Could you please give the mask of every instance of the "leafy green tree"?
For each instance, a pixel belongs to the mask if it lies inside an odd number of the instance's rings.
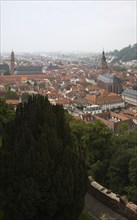
[[[127,194],[126,189],[127,188],[129,184],[128,171],[129,162],[133,155],[133,152],[128,149],[125,149],[122,147],[114,153],[111,159],[111,160],[108,171],[109,182],[109,186],[113,191],[122,195],[125,194]]]
[[[27,85],[31,85],[31,82],[29,81],[26,82]]]
[[[86,192],[87,182],[86,168],[83,160],[77,156],[73,149],[69,126],[65,118],[65,114],[62,106],[52,106],[49,102],[47,98],[37,95],[29,98],[27,103],[21,104],[17,107],[16,113],[14,121],[10,121],[5,128],[0,155],[0,208],[3,212],[4,215],[3,220],[65,220],[75,220],[79,217],[84,205],[84,197]]]
[[[73,119],[67,115],[67,119],[70,124],[71,131],[71,135],[73,142],[73,144],[76,154],[85,159],[87,167],[88,173],[90,175],[97,181],[103,185],[109,188],[115,192],[121,194],[121,195],[126,194],[130,201],[137,202],[137,178],[136,180],[137,174],[137,163],[136,165],[137,159],[136,157],[137,153],[137,131],[129,129],[128,124],[124,123],[118,126],[116,134],[112,134],[110,130],[105,126],[99,122],[91,123],[86,123],[81,121],[77,121]]]
[[[95,122],[91,124],[89,124],[88,132],[86,133],[85,140],[84,139],[86,147],[87,145],[88,151],[88,157],[89,173],[91,175],[99,182],[102,184],[106,184],[107,182],[107,175],[106,177],[108,166],[110,153],[111,139],[112,134],[110,130],[106,126],[99,122]]]
[[[7,91],[11,91],[11,88],[9,84],[8,84],[6,85],[5,86],[5,90]]]
[[[26,92],[24,93],[23,93],[21,97],[22,103],[26,102],[26,100],[27,102],[30,96],[30,94]]]
[[[109,163],[109,157],[111,154],[110,150],[112,133],[111,132],[106,126],[99,122],[89,123],[87,124],[84,122],[79,121],[71,120],[70,125],[72,133],[73,146],[75,146],[75,149],[77,154],[85,159],[89,175],[92,175],[95,180],[101,182],[99,183],[107,185],[107,170]]]
[[[10,100],[10,99],[14,100],[18,100],[19,98],[19,96],[15,93],[17,92],[11,91],[7,91],[4,95],[4,99],[6,100]]]
[[[34,82],[34,86],[37,86],[39,84],[36,82]]]
[[[137,146],[135,149],[135,154],[131,159],[129,163],[129,186],[127,190],[128,192],[128,198],[134,202],[137,203]]]
[[[118,136],[122,136],[123,138],[124,134],[126,136],[129,131],[128,124],[127,123],[123,123],[121,124],[117,127],[116,134],[117,132]]]
[[[15,112],[13,108],[11,108],[13,107],[6,104],[4,99],[2,98],[0,98],[0,134],[2,133],[4,124],[8,122],[14,118],[15,114]]]
[[[118,125],[117,132],[117,133],[113,135],[112,144],[112,154],[113,154],[117,151],[121,152],[120,151],[121,149],[126,151],[127,150],[133,149],[133,152],[136,145],[137,147],[137,131],[135,130],[133,130],[129,129],[128,124],[126,123],[124,123],[119,126]]]
[[[74,150],[76,153],[78,155],[85,159],[86,163],[87,161],[87,156],[88,152],[86,151],[88,150],[86,146],[84,141],[85,137],[86,134],[88,129],[88,125],[85,122],[81,121],[77,121],[73,119],[70,119],[70,122],[71,134],[73,142]]]

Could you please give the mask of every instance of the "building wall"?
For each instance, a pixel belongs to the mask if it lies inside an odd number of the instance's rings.
[[[91,95],[87,95],[85,98],[86,101],[90,104],[100,105],[101,106],[103,110],[111,109],[120,107],[124,107],[125,105],[124,101],[123,101],[121,96],[115,95],[109,95],[101,96]]]
[[[128,103],[133,105],[137,106],[137,97],[133,98],[128,96],[129,95],[122,95],[123,100]]]
[[[108,84],[102,81],[98,80],[98,85],[100,88],[104,88],[105,89],[110,93],[110,92],[118,94],[121,94],[122,90],[122,88],[121,84]]]
[[[137,205],[132,203],[128,202],[128,200],[124,200],[123,197],[119,196],[118,196],[114,193],[102,186],[98,183],[93,180],[93,179],[89,177],[89,185],[88,189],[89,193],[93,196],[99,201],[111,208],[111,209],[115,211],[123,216],[124,216],[130,220],[136,220],[137,218]]]
[[[116,132],[117,127],[121,124],[126,123],[130,126],[131,121],[132,120],[122,115],[111,112],[106,112],[104,113],[100,113],[102,114],[95,115],[95,119],[100,121],[108,127],[114,132]],[[109,121],[110,117],[111,118],[113,117],[118,119],[121,120],[116,122],[114,121]]]

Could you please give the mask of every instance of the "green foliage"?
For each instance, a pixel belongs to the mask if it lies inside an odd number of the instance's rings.
[[[109,159],[109,153],[110,155],[109,149],[109,145],[111,141],[111,138],[112,134],[110,130],[106,126],[99,122],[91,123],[87,124],[84,122],[80,121],[70,120],[70,125],[72,133],[73,146],[75,146],[76,153],[80,156],[85,159],[87,165],[88,173],[88,174],[93,176],[96,180],[103,184],[106,183],[107,176],[105,174],[108,167]]]
[[[116,131],[118,135],[121,135],[122,136],[128,133],[129,129],[128,128],[128,124],[127,123],[123,123],[121,124],[117,127],[117,131]]]
[[[92,218],[83,213],[82,213],[78,220],[92,220]]]
[[[76,153],[77,154],[83,158],[87,161],[86,158],[87,160],[87,147],[85,145],[85,141],[84,141],[86,133],[87,133],[88,126],[85,122],[81,121],[76,121],[70,118],[70,122],[71,134],[73,142],[74,150]]]
[[[110,159],[109,168],[108,170],[109,186],[113,191],[120,194],[124,194],[128,195],[129,199],[137,203],[137,199],[135,199],[135,187],[137,184],[137,182],[132,179],[137,177],[137,171],[136,166],[137,168],[135,157],[137,150],[137,131],[135,130],[129,130],[127,124],[121,124],[117,130],[117,134],[113,136],[112,143],[112,156]]]
[[[31,85],[31,82],[29,81],[26,82],[27,85]]]
[[[136,60],[137,58],[137,44],[134,44],[134,45],[132,48],[130,44],[128,47],[126,47],[119,51],[118,58],[124,61]]]
[[[5,85],[5,90],[7,91],[11,91],[11,89],[10,85],[6,84],[8,85]]]
[[[99,122],[95,122],[90,126],[87,137],[86,143],[88,147],[88,151],[89,153],[88,158],[89,170],[90,172],[88,173],[94,177],[97,181],[104,185],[105,184],[107,184],[107,179],[106,172],[108,168],[109,158],[110,154],[111,138],[112,134],[110,130],[106,126]]]
[[[18,100],[19,98],[19,96],[15,93],[17,92],[11,91],[10,90],[8,91],[4,94],[4,99],[7,100],[11,100],[9,99],[14,100]]]
[[[129,199],[130,199],[134,202],[137,203],[137,147],[136,147],[134,152],[134,156],[131,159],[129,163],[129,186],[127,190]]]
[[[105,126],[99,122],[91,123],[87,123],[80,121],[76,121],[71,118],[69,118],[72,137],[73,142],[73,146],[75,146],[76,153],[83,158],[84,158],[87,166],[88,174],[90,175],[97,181],[103,185],[113,190],[113,191],[122,195],[124,194],[128,195],[129,199],[137,203],[136,195],[137,177],[137,156],[136,158],[137,152],[137,130],[129,130],[128,126],[126,123],[119,126],[116,134],[112,134],[110,130]]]
[[[135,153],[134,157],[131,158],[129,165],[129,176],[131,183],[132,183],[137,186],[137,146],[135,152],[132,153]]]
[[[13,107],[6,104],[4,99],[0,98],[0,134],[2,133],[3,127],[5,123],[9,122],[9,121],[14,119],[15,113],[14,109],[12,108]]]
[[[34,86],[37,86],[38,85],[37,82],[34,82]]]
[[[30,96],[30,94],[26,92],[24,93],[23,93],[21,97],[22,103],[27,102]]]
[[[83,160],[77,156],[73,148],[69,127],[66,121],[64,111],[61,105],[52,106],[46,97],[39,96],[29,97],[28,102],[20,105],[17,108],[14,121],[10,121],[5,127],[0,155],[0,208],[4,214],[3,220],[65,220],[76,220],[83,209],[84,203],[84,197],[86,192],[87,182],[86,168]]]
[[[124,148],[119,148],[113,155],[111,159],[111,163],[110,163],[108,172],[109,180],[109,185],[110,187],[113,191],[118,193],[122,195],[125,194],[126,194],[126,188],[129,184],[128,175],[128,165],[131,158],[133,156],[129,150],[125,150]]]
[[[129,186],[127,190],[128,194],[128,196],[129,200],[137,204],[137,185],[131,185],[133,186]]]

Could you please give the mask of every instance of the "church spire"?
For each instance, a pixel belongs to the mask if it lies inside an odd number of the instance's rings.
[[[107,64],[104,50],[103,49],[101,60],[101,69],[103,70],[107,70],[108,68]]]
[[[10,66],[11,74],[13,74],[15,69],[15,58],[13,50],[11,53]]]

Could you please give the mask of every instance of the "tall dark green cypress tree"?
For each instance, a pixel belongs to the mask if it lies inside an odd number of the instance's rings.
[[[38,96],[29,97],[28,103],[20,104],[17,109],[14,121],[8,123],[5,128],[3,137],[3,141],[0,153],[0,193],[1,197],[0,202],[0,209],[4,214],[3,220],[76,220],[83,208],[84,198],[86,191],[87,181],[86,170],[84,162],[74,153],[72,144],[69,126],[66,122],[63,108],[60,106],[52,106],[49,102],[47,97]]]

